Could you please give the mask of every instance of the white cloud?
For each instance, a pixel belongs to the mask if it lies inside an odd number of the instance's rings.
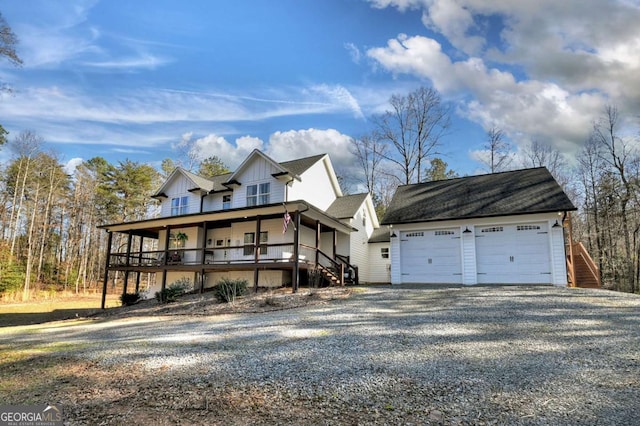
[[[559,2],[550,0],[531,2],[464,0],[428,0],[411,2],[390,0],[373,2],[376,7],[394,6],[401,10],[413,7],[423,8],[423,22],[432,30],[444,36],[455,49],[446,51],[436,39],[418,35],[414,36],[401,35],[388,41],[386,46],[369,49],[366,53],[385,69],[395,74],[408,74],[428,79],[444,96],[459,101],[458,111],[486,127],[493,125],[500,127],[516,142],[533,138],[554,141],[555,146],[566,152],[574,149],[585,140],[594,120],[600,114],[605,103],[614,103],[624,111],[636,111],[640,106],[640,27],[632,23],[640,20],[640,5],[622,2],[570,1]],[[480,24],[491,22],[500,33],[498,38]]]
[[[350,145],[351,137],[341,133],[334,129],[328,129],[324,130],[311,128],[304,130],[291,130],[283,132],[275,132],[270,136],[267,150],[267,154],[278,161],[284,161],[326,153],[330,155],[332,163],[336,169],[345,170],[352,170],[354,167],[354,158],[350,151]]]
[[[212,156],[216,156],[222,160],[229,168],[234,169],[255,149],[262,149],[263,145],[263,141],[257,138],[246,136],[236,139],[235,145],[226,140],[224,137],[213,134],[195,140],[192,149],[200,161]]]
[[[84,162],[84,159],[77,157],[71,159],[67,161],[63,168],[65,172],[69,175],[73,175],[73,174],[78,166]]]
[[[359,64],[362,57],[362,54],[360,50],[355,44],[351,43],[345,43],[344,46],[345,48],[348,52],[351,58],[354,63]]]

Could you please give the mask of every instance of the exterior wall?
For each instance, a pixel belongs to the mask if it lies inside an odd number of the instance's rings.
[[[381,249],[390,247],[390,243],[368,243],[368,265],[365,271],[360,270],[360,281],[363,283],[391,283],[391,258],[382,258]]]
[[[288,201],[300,200],[304,200],[325,211],[337,197],[335,192],[326,166],[324,161],[319,161],[303,173],[300,181],[295,180],[289,185],[287,197]]]
[[[203,211],[217,211],[223,209],[223,195],[231,195],[231,208],[235,205],[233,204],[234,200],[234,195],[237,195],[237,193],[235,194],[231,191],[227,191],[229,192],[224,192],[208,195],[204,198],[203,207]],[[240,189],[237,191],[240,192]]]
[[[160,213],[162,217],[166,217],[171,216],[171,202],[173,198],[182,197],[188,197],[187,210],[186,214],[197,213],[200,211],[200,199],[201,201],[200,195],[189,192],[188,190],[193,188],[193,183],[181,173],[177,173],[172,180],[167,186],[165,192],[168,198],[162,200],[160,208]]]
[[[277,288],[291,283],[291,271],[261,270],[259,273],[258,283],[259,287]],[[228,272],[217,272],[207,273],[205,277],[205,288],[212,288],[223,278],[232,279],[242,279],[247,281],[249,289],[253,287],[254,271],[230,271]]]
[[[232,208],[243,208],[247,206],[246,197],[246,188],[250,185],[270,182],[270,203],[276,203],[285,201],[285,184],[275,179],[272,174],[279,172],[272,164],[257,154],[250,163],[236,176],[236,180],[240,181],[242,185],[234,190],[232,196]]]
[[[532,222],[547,222],[549,230],[549,241],[551,257],[550,262],[552,273],[552,284],[560,286],[567,286],[566,265],[566,260],[564,244],[563,231],[561,227],[553,228],[556,220],[560,221],[561,217],[557,212],[540,214],[494,217],[496,218],[483,218],[467,220],[459,220],[392,225],[398,238],[391,238],[391,284],[402,284],[402,277],[399,235],[403,231],[437,229],[452,227],[460,227],[461,237],[462,270],[463,274],[462,281],[465,285],[478,284],[476,249],[475,228],[496,225],[509,225]],[[473,232],[464,234],[467,228]]]

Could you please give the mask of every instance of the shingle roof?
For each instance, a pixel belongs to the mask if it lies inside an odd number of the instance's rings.
[[[422,183],[398,186],[381,224],[390,224],[435,221],[457,219],[487,217],[574,210],[576,209],[562,189],[545,167],[535,168]]]
[[[353,218],[357,211],[362,205],[368,194],[369,193],[363,193],[359,194],[347,195],[338,198],[330,205],[326,211],[326,213],[338,219]]]
[[[293,160],[279,163],[281,167],[282,167],[294,175],[299,176],[307,170],[327,154],[320,154],[314,156]]]
[[[227,189],[220,184],[228,179],[229,173],[222,175],[217,176],[210,178],[206,178],[202,176],[196,174],[183,169],[183,173],[191,179],[201,189],[209,191],[214,190]]]
[[[389,229],[385,226],[386,227],[375,228],[368,241],[370,243],[379,243],[390,242],[390,238]]]

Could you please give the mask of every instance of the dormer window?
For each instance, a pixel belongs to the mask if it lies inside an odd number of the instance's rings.
[[[222,208],[226,210],[231,208],[231,195],[223,195],[222,200],[223,205]]]
[[[366,210],[363,209],[362,214],[362,226],[365,227],[366,227],[367,218],[366,214]]]
[[[251,185],[247,186],[247,205],[248,207],[252,206],[270,204],[270,184],[271,183],[267,182],[256,185]]]
[[[189,196],[184,196],[182,197],[172,198],[171,203],[171,215],[174,216],[186,214],[188,213],[188,202]]]

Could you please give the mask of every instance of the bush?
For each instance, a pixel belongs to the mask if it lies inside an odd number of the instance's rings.
[[[164,303],[173,302],[177,300],[178,297],[185,294],[193,289],[193,285],[189,279],[183,278],[174,282],[167,287],[165,289],[155,293],[155,296],[159,303]]]
[[[137,292],[135,293],[129,293],[121,294],[120,299],[122,306],[128,306],[136,304],[141,298],[140,294]]]
[[[247,290],[248,284],[246,280],[233,280],[225,278],[218,282],[214,288],[214,295],[218,301],[225,303],[234,302],[237,297],[245,294]]]

